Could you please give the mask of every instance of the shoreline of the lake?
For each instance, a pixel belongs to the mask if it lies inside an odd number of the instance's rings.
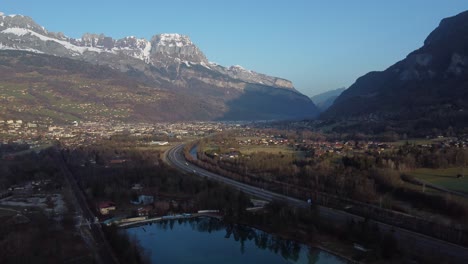
[[[302,240],[292,236],[289,234],[282,232],[276,232],[262,226],[249,224],[244,222],[245,223],[238,223],[236,224],[241,225],[256,229],[272,235],[274,235],[286,240],[294,241],[298,243],[306,245],[310,247],[319,249],[341,258],[349,263],[360,263],[357,261],[353,260],[351,256],[351,252],[347,253],[349,254],[341,253],[326,247],[317,242],[318,239]],[[332,236],[320,234],[317,234],[313,237],[324,239],[327,241],[332,241],[336,244],[334,245],[339,244],[339,249],[350,249],[350,251],[354,250],[352,246],[346,247],[341,241],[335,240]]]
[[[118,224],[119,228],[129,229],[130,228],[134,228],[163,221],[174,220],[180,220],[195,218],[200,218],[204,217],[217,219],[225,224],[229,224],[223,220],[222,217],[209,214],[201,214],[195,213],[193,214],[186,214],[170,215],[147,219],[141,220],[137,220],[133,222],[122,223]],[[350,263],[359,263],[351,259],[350,257],[325,247],[319,244],[315,240],[311,241],[302,241],[296,238],[291,236],[284,233],[280,233],[271,231],[264,227],[256,225],[252,225],[245,223],[236,223],[236,224],[256,229],[272,235],[274,235],[286,240],[289,240],[315,248],[322,250],[346,260]],[[327,236],[328,240],[332,237]]]
[[[124,219],[120,220],[123,222],[114,222],[109,224],[115,224],[120,228],[125,228],[125,229],[139,226],[144,225],[151,223],[155,223],[167,220],[173,220],[186,219],[202,217],[207,217],[214,218],[218,220],[222,221],[222,216],[213,214],[214,213],[184,213],[182,214],[168,215],[157,217],[152,218],[138,219],[138,216],[135,221],[123,221],[121,220],[126,220]]]
[[[231,228],[235,228],[253,230],[256,232],[259,232],[280,240],[285,241],[299,245],[310,250],[317,250],[321,252],[325,253],[339,260],[344,263],[357,263],[348,257],[340,253],[324,247],[317,242],[311,243],[311,241],[306,242],[302,241],[302,242],[295,238],[291,236],[284,234],[280,234],[273,232],[269,232],[263,228],[245,224],[243,223],[233,223],[231,224],[224,221],[217,217],[206,215],[203,216],[193,216],[189,218],[183,218],[161,219],[154,221],[147,222],[137,225],[125,226],[121,229],[125,229],[127,233],[129,230],[141,228],[146,231],[145,229],[147,225],[154,225],[156,226],[165,222],[170,223],[171,222],[180,224],[194,220],[196,221],[206,219],[211,219],[216,221],[226,229]],[[145,244],[141,246],[145,248]]]

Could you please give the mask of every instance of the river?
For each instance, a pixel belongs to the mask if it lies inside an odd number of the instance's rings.
[[[191,263],[216,264],[220,263],[227,264],[240,263],[244,264],[255,263],[333,263],[346,263],[346,261],[327,252],[315,248],[311,248],[293,241],[285,240],[278,237],[250,227],[235,225],[227,225],[216,219],[201,217],[192,219],[169,220],[131,228],[125,230],[129,235],[135,237],[151,258],[152,263],[165,264]]]

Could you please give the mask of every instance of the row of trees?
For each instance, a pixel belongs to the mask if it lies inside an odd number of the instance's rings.
[[[13,160],[0,160],[0,190],[4,190],[12,186],[29,181],[50,179],[57,185],[61,185],[63,181],[63,178],[58,169],[53,161],[51,150],[45,150],[40,153],[32,152],[21,155],[15,156]]]
[[[466,156],[466,149],[446,146],[420,147],[408,143],[392,151],[380,153],[376,152],[357,154],[350,156],[339,156],[328,154],[318,157],[297,158],[293,156],[283,154],[261,153],[256,153],[234,159],[224,159],[201,152],[198,156],[198,160],[192,161],[198,165],[210,170],[239,181],[302,199],[314,198],[318,203],[342,209],[347,205],[354,205],[351,210],[357,214],[371,215],[381,221],[390,223],[396,219],[403,227],[451,241],[457,243],[467,243],[467,235],[458,229],[446,226],[447,220],[465,228],[468,215],[468,206],[464,201],[448,195],[432,193],[423,193],[420,188],[416,188],[405,179],[404,172],[411,168],[423,166],[429,160],[442,160],[442,163],[432,162],[435,168],[446,166],[456,166],[464,162]],[[437,216],[429,221],[421,217],[407,217],[409,213],[416,216],[427,215],[427,213]],[[204,144],[211,144],[216,143],[208,141]]]
[[[292,154],[279,154],[260,152],[248,155],[241,155],[237,158],[231,159],[222,158],[199,151],[198,158],[206,168],[216,171],[239,180],[254,183],[263,187],[270,187],[276,183],[286,187],[286,192],[293,192],[293,188],[308,189],[314,192],[318,191],[367,203],[372,203],[382,205],[381,196],[390,196],[417,206],[422,209],[427,209],[434,213],[443,214],[459,220],[468,215],[468,209],[466,205],[455,200],[439,195],[417,194],[419,191],[405,185],[401,178],[402,172],[419,167],[442,168],[458,166],[464,166],[468,161],[468,150],[463,148],[442,146],[420,147],[413,144],[405,144],[393,151],[357,154],[350,156],[339,156],[328,154],[318,157],[299,158]],[[218,142],[229,142],[225,135],[207,139],[202,143],[206,145],[213,145]],[[423,199],[428,196],[434,197],[430,199],[441,201],[424,204]],[[447,208],[455,208],[452,210],[441,210],[441,204],[451,204]],[[390,200],[385,206],[389,208],[395,208]],[[397,191],[406,194],[398,196]],[[400,207],[400,210],[408,211]]]

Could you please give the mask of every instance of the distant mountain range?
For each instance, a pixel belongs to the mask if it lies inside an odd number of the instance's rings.
[[[172,102],[162,99],[146,104],[139,104],[139,110],[130,109],[140,114],[138,120],[151,119],[152,110],[145,113],[145,109],[158,109],[161,118],[170,121],[178,115],[178,119],[199,120],[255,120],[312,118],[318,115],[318,110],[311,100],[296,90],[290,81],[247,70],[239,66],[225,67],[208,61],[204,54],[187,36],[176,34],[161,34],[153,36],[151,40],[128,37],[116,40],[102,34],[85,34],[79,39],[70,38],[61,33],[50,32],[27,16],[15,15],[6,16],[0,13],[0,50],[4,50],[1,55],[10,65],[2,65],[15,73],[15,64],[27,66],[25,62],[29,60],[41,61],[44,65],[31,65],[39,79],[48,77],[41,74],[41,67],[48,69],[57,67],[48,63],[54,61],[63,64],[72,64],[71,71],[65,71],[62,76],[62,81],[67,82],[74,77],[67,75],[72,72],[79,75],[82,69],[84,77],[89,75],[87,68],[96,69],[92,80],[99,80],[101,76],[95,75],[101,72],[108,73],[113,70],[111,74],[148,88],[155,88],[171,98],[181,97],[181,101],[187,103],[179,108],[171,105],[170,111],[161,106]],[[0,118],[9,118],[18,114],[24,116],[25,112],[8,110],[8,112],[0,112]],[[125,87],[120,84],[113,83],[129,93],[136,93],[132,87]],[[17,79],[12,82],[29,82],[20,70],[17,78],[25,78],[24,80]],[[68,93],[60,90],[69,88],[56,86],[57,92]],[[74,118],[88,119],[87,115],[79,115]],[[9,95],[11,100],[19,100],[16,96]],[[69,92],[70,100],[74,101],[73,93]],[[53,119],[62,120],[63,118],[48,116]],[[123,72],[125,76],[119,75],[114,71]],[[193,108],[187,108],[186,105],[197,105]],[[34,53],[34,55],[25,55],[24,52]],[[48,55],[65,59],[49,58]],[[36,94],[40,95],[44,91],[38,90]],[[192,113],[179,113],[179,111],[188,111]],[[71,62],[77,59],[80,63]],[[102,76],[105,80],[109,76]],[[109,109],[115,106],[109,105]],[[1,78],[0,83],[5,81]]]
[[[405,58],[382,72],[371,72],[360,78],[337,98],[332,106],[321,115],[321,119],[338,119],[359,118],[363,120],[384,120],[413,121],[414,127],[426,127],[437,126],[444,129],[450,126],[464,128],[468,123],[468,11],[449,18],[443,19],[440,24],[427,38],[421,48],[411,53]]]
[[[332,90],[316,95],[312,97],[311,98],[314,103],[319,109],[322,112],[328,109],[334,102],[338,96],[347,88],[341,88],[333,90]]]

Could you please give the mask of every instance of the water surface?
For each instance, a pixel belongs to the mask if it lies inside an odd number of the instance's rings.
[[[281,239],[276,236],[249,227],[235,225],[231,226],[223,224],[220,220],[208,218],[197,218],[193,219],[172,220],[126,229],[127,233],[139,240],[141,245],[151,257],[152,263],[165,264],[191,263],[210,264],[229,264],[240,263],[244,264],[271,263],[346,263],[345,261],[324,251],[306,246],[292,241]]]

